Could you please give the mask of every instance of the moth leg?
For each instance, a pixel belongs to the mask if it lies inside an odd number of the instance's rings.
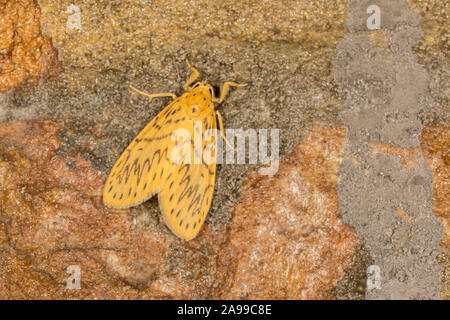
[[[214,97],[212,100],[217,103],[221,103],[224,99],[227,93],[230,86],[237,87],[243,87],[248,85],[246,84],[241,84],[234,82],[228,81],[223,84],[219,99],[218,97]]]
[[[190,85],[199,77],[199,72],[195,67],[191,66],[191,65],[187,59],[186,58],[186,62],[189,68],[193,73],[189,78],[186,83],[185,82],[184,89],[185,91],[189,91],[192,89]]]
[[[131,85],[130,84],[130,88],[135,91],[150,98],[163,97],[171,96],[174,100],[178,97],[175,94],[171,93],[164,93],[150,94],[137,89]]]
[[[218,110],[217,112],[216,110],[217,117],[219,121],[220,132],[223,138],[229,147],[235,151],[236,152],[237,152],[237,148],[234,148],[231,144],[226,137],[224,133],[223,124],[223,120],[221,115]]]

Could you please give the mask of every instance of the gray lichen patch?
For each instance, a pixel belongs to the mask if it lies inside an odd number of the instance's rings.
[[[365,10],[369,5],[367,1],[360,2],[350,1],[347,26],[351,32],[338,45],[338,52],[334,63],[336,80],[346,95],[346,110],[341,113],[341,118],[348,130],[345,158],[340,167],[341,180],[338,189],[341,213],[345,221],[356,228],[380,273],[380,286],[366,289],[366,299],[428,299],[439,298],[441,271],[437,258],[440,251],[439,244],[443,234],[443,226],[430,209],[433,194],[431,170],[424,160],[419,147],[419,137],[422,131],[421,112],[432,108],[432,100],[429,94],[429,78],[424,68],[417,63],[410,47],[420,39],[422,32],[418,26],[419,16],[411,12],[403,0],[392,1],[371,1],[370,5],[378,5],[381,16],[381,30],[367,30],[366,21],[369,16]]]

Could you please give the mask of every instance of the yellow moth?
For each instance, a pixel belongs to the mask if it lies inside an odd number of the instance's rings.
[[[136,91],[151,98],[168,96],[173,98],[172,102],[157,115],[138,135],[125,150],[114,165],[106,182],[103,193],[103,201],[106,206],[117,208],[126,208],[138,205],[158,193],[158,199],[163,218],[167,226],[175,235],[186,240],[191,240],[197,235],[203,224],[211,205],[213,195],[216,171],[217,145],[217,137],[212,134],[200,143],[200,148],[194,146],[194,130],[203,131],[216,131],[218,119],[221,134],[224,138],[222,117],[215,107],[214,103],[218,104],[222,102],[230,86],[240,87],[246,85],[233,82],[224,82],[219,98],[215,96],[211,85],[201,82],[194,83],[199,76],[199,72],[186,61],[193,74],[189,78],[184,87],[185,93],[179,97],[171,93],[148,94],[132,87]],[[197,161],[183,157],[177,160],[172,157],[186,149],[191,152],[185,154],[197,156]],[[199,152],[210,153],[209,161],[205,161],[203,156],[198,157]],[[193,125],[200,122],[201,126]],[[179,132],[189,133],[183,135]]]

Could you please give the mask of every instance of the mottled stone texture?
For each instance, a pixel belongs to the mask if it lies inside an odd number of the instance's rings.
[[[425,128],[421,137],[421,148],[425,160],[432,170],[433,174],[433,186],[434,190],[432,206],[434,214],[441,220],[445,228],[445,235],[440,245],[450,248],[450,188],[449,184],[450,178],[450,122],[433,125]]]
[[[224,119],[224,128],[280,129],[280,155],[287,154],[306,136],[313,123],[323,123],[333,127],[342,104],[332,76],[331,62],[334,56],[336,43],[345,35],[344,23],[347,13],[347,0],[328,0],[320,4],[309,0],[289,1],[231,1],[180,0],[168,1],[132,0],[122,1],[100,0],[94,1],[38,0],[41,10],[41,28],[57,49],[61,67],[59,74],[35,86],[9,92],[0,97],[0,122],[40,119],[62,122],[72,129],[71,143],[96,145],[97,156],[93,164],[107,174],[128,144],[148,122],[170,102],[170,98],[150,99],[130,91],[129,84],[151,93],[164,92],[183,93],[183,85],[191,73],[185,62],[186,57],[200,72],[200,79],[217,87],[228,81],[248,83],[247,87],[236,90],[232,88],[219,108]],[[242,180],[260,165],[218,166],[216,189],[210,213],[207,218],[214,230],[223,232],[231,217],[232,208],[236,205]],[[146,210],[139,208],[130,210],[137,218],[137,223],[154,223],[145,217],[160,215],[157,201],[147,204]],[[69,27],[76,17],[76,11],[72,5],[78,6],[80,15],[80,29]],[[85,134],[95,125],[105,134],[101,137]]]
[[[429,79],[426,70],[418,64],[411,48],[422,36],[419,15],[410,11],[404,0],[377,0],[373,1],[349,1],[349,15],[346,25],[351,32],[339,44],[335,63],[335,80],[347,94],[346,110],[340,115],[348,131],[348,138],[340,170],[339,197],[339,208],[345,222],[354,227],[364,242],[376,265],[380,268],[381,286],[366,289],[366,297],[370,299],[423,299],[438,298],[440,291],[441,268],[436,257],[440,252],[439,243],[442,238],[442,225],[432,212],[433,182],[432,172],[423,157],[419,140],[423,127],[422,113],[428,113],[434,104],[429,92]],[[370,5],[379,5],[381,12],[381,30],[368,31],[365,25],[368,15],[365,10]]]
[[[327,299],[336,281],[342,277],[358,243],[355,231],[344,224],[339,216],[337,195],[338,171],[342,157],[345,138],[345,130],[315,127],[307,138],[293,152],[287,159],[281,160],[279,172],[272,178],[255,173],[244,183],[241,203],[235,209],[230,231],[231,247],[236,264],[236,269],[230,291],[225,298],[271,299]]]
[[[450,188],[449,184],[450,178],[450,122],[437,124],[424,128],[421,138],[421,147],[425,160],[430,167],[433,173],[433,199],[432,204],[433,212],[441,221],[444,226],[444,236],[441,242],[441,246],[443,250],[441,260],[444,267],[442,278],[441,299],[450,300],[450,208]]]
[[[127,210],[115,211],[106,209],[100,201],[105,175],[90,168],[91,162],[82,158],[77,151],[61,151],[62,143],[55,134],[62,127],[52,122],[35,121],[8,124],[0,126],[0,189],[1,193],[0,210],[0,298],[15,299],[35,299],[74,298],[101,299],[124,298],[207,298],[211,285],[211,274],[224,275],[223,270],[219,272],[214,266],[218,252],[199,251],[202,241],[182,244],[160,225],[161,231],[152,232],[136,227]],[[80,266],[81,273],[81,290],[66,289],[67,268],[72,265]],[[216,249],[215,238],[206,236],[209,245]],[[57,153],[65,153],[63,157]]]
[[[128,210],[109,210],[102,205],[101,194],[105,177],[101,172],[92,169],[90,160],[85,159],[76,151],[62,144],[57,135],[62,126],[48,120],[5,124],[0,126],[0,298],[15,299],[52,299],[56,298],[111,299],[142,298],[146,299],[271,298],[328,298],[330,291],[349,265],[357,243],[356,232],[343,224],[338,215],[336,190],[338,169],[344,142],[344,130],[315,127],[311,134],[288,159],[281,160],[279,173],[271,179],[254,174],[247,182],[242,195],[243,202],[234,209],[235,216],[227,233],[217,233],[206,224],[197,239],[187,242],[180,241],[155,217],[156,222],[140,226]],[[67,267],[77,265],[81,271],[81,289],[66,289]]]
[[[419,13],[421,17],[421,21],[420,25],[423,32],[423,38],[413,46],[413,51],[419,63],[426,68],[429,79],[429,90],[434,103],[432,108],[423,112],[421,116],[422,120],[428,125],[435,121],[443,122],[450,121],[450,108],[448,108],[450,95],[448,89],[448,85],[450,82],[450,45],[448,38],[449,5],[448,1],[432,0],[406,0],[412,11]]]
[[[26,82],[35,82],[38,78],[54,72],[57,62],[57,54],[49,38],[41,34],[40,23],[40,9],[35,0],[0,0],[0,92],[17,86]]]
[[[347,143],[338,190],[345,184],[350,186],[341,215],[356,228],[362,239],[376,239],[365,246],[367,255],[386,262],[383,279],[396,278],[389,290],[395,293],[413,277],[430,289],[422,297],[437,297],[439,271],[432,257],[442,236],[441,228],[431,215],[431,205],[445,225],[445,187],[443,153],[420,138],[422,126],[449,120],[448,96],[449,70],[447,26],[448,3],[440,0],[406,0],[410,7],[423,17],[409,11],[404,1],[369,1],[382,8],[382,29],[368,32],[364,28],[368,1],[329,0],[321,2],[307,0],[289,1],[153,1],[145,0],[111,1],[38,0],[41,10],[40,25],[57,49],[61,67],[57,77],[51,77],[35,86],[17,86],[40,76],[54,60],[55,54],[39,30],[39,11],[35,1],[0,1],[0,89],[16,87],[0,95],[0,123],[47,118],[60,124],[36,122],[4,125],[2,137],[10,141],[2,145],[1,164],[8,173],[0,177],[2,197],[0,203],[0,297],[19,298],[204,298],[240,295],[245,292],[233,284],[234,275],[247,280],[253,296],[272,292],[269,287],[256,288],[254,278],[242,272],[249,266],[243,251],[242,261],[233,258],[235,248],[229,234],[230,225],[238,240],[245,234],[236,232],[239,221],[245,221],[233,208],[238,203],[241,183],[258,166],[252,165],[219,166],[213,204],[199,238],[186,244],[176,240],[160,221],[158,202],[153,200],[127,211],[109,211],[102,207],[99,197],[104,176],[133,137],[168,103],[168,99],[152,99],[129,93],[130,84],[152,93],[169,91],[180,94],[189,73],[184,60],[188,58],[201,71],[201,79],[219,87],[227,79],[249,83],[244,90],[231,90],[221,107],[225,128],[280,128],[280,154],[290,153],[317,122],[332,127],[347,125]],[[81,265],[82,287],[80,291],[65,290],[66,267],[73,264]],[[280,292],[324,297],[329,293],[295,289],[290,283],[280,284],[281,278],[274,276]],[[341,272],[332,270],[330,276],[310,277],[312,288],[322,281],[326,289]],[[69,28],[67,23],[76,13],[67,11],[70,5],[79,5],[81,29]],[[287,245],[285,256],[298,257],[285,234],[278,239]],[[363,292],[366,265],[361,263],[358,278]],[[295,275],[308,275],[306,265],[297,266]],[[278,224],[264,215],[257,215],[264,221],[279,229]],[[304,244],[301,231],[291,232],[298,243]],[[385,244],[398,250],[375,253]],[[442,259],[447,268],[443,278],[449,279],[448,255]],[[282,226],[286,225],[286,217],[274,209]],[[433,266],[423,272],[416,271],[430,260]],[[314,222],[296,221],[297,226],[315,226]],[[268,268],[283,267],[273,258]],[[354,207],[355,219],[343,209]],[[331,254],[324,261],[334,261],[340,254]],[[60,142],[53,133],[61,125]],[[417,222],[431,227],[422,232]],[[275,185],[284,186],[283,181],[269,180]],[[330,191],[323,199],[334,201]],[[403,199],[392,199],[398,190]],[[340,64],[331,65],[337,54]],[[265,284],[271,283],[263,269]],[[266,178],[253,178],[269,184]],[[336,44],[347,34],[337,49]],[[374,183],[367,186],[357,181]]]

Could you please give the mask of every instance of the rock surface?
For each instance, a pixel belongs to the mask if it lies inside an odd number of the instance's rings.
[[[69,298],[106,299],[137,298],[207,298],[215,277],[225,273],[219,270],[215,261],[221,240],[207,231],[205,239],[185,245],[177,239],[160,223],[156,231],[139,228],[130,216],[128,210],[109,210],[102,205],[101,196],[105,175],[91,168],[91,161],[85,159],[76,151],[63,151],[61,141],[56,135],[62,126],[49,121],[33,121],[0,125],[0,188],[1,192],[0,237],[1,242],[0,269],[0,297],[5,299],[46,299]],[[66,272],[70,266],[77,266],[81,272],[81,286],[79,290],[66,287],[71,274]],[[205,241],[213,248],[199,250]]]
[[[450,249],[450,200],[449,196],[450,166],[450,147],[449,143],[450,139],[450,122],[446,123],[442,123],[430,126],[425,128],[421,137],[421,147],[425,160],[433,171],[433,187],[434,191],[433,200],[433,212],[442,222],[444,224],[445,230],[444,238],[442,239],[441,246],[444,246]]]
[[[229,292],[233,272],[252,285],[250,294],[268,294],[272,289],[258,289],[242,271],[247,264],[245,254],[240,265],[229,256],[232,252],[228,230],[234,223],[232,212],[239,199],[241,184],[259,165],[219,165],[213,206],[198,240],[184,244],[173,238],[160,221],[157,201],[153,200],[123,213],[102,209],[96,194],[114,162],[135,135],[169,102],[165,99],[148,100],[129,92],[129,83],[152,93],[169,91],[180,94],[189,73],[183,59],[188,58],[201,72],[201,79],[218,86],[227,80],[247,82],[249,87],[231,91],[220,108],[226,128],[280,128],[280,155],[288,155],[307,135],[315,124],[336,128],[349,125],[343,114],[355,116],[355,108],[362,108],[363,114],[347,132],[350,143],[355,142],[352,132],[367,125],[370,139],[363,149],[367,162],[352,154],[346,159],[357,167],[388,159],[379,166],[383,171],[400,170],[420,198],[392,204],[387,216],[408,229],[425,198],[424,214],[430,219],[432,246],[436,251],[443,250],[444,239],[437,223],[449,221],[438,211],[445,199],[445,186],[435,168],[443,172],[443,150],[424,139],[428,125],[449,122],[448,94],[449,70],[447,31],[447,2],[436,0],[376,1],[382,8],[382,30],[363,31],[367,15],[362,1],[332,0],[321,3],[302,0],[293,2],[221,1],[207,5],[202,1],[175,1],[160,3],[144,0],[116,1],[106,0],[72,3],[65,0],[13,1],[0,0],[0,15],[7,18],[0,21],[0,79],[12,89],[0,94],[0,123],[44,119],[57,122],[26,130],[47,137],[61,147],[49,147],[50,153],[41,152],[54,163],[36,160],[35,150],[25,148],[29,140],[9,134],[10,140],[26,151],[9,150],[3,163],[18,179],[7,180],[15,200],[6,204],[18,215],[6,213],[0,223],[0,241],[2,277],[0,295],[10,297],[46,297],[189,298],[219,297],[243,294],[236,286]],[[367,265],[380,257],[366,241],[353,257],[353,262],[337,285],[337,298],[363,298]],[[57,207],[45,209],[60,228],[51,232],[47,244],[40,224],[47,218],[28,214],[33,208],[28,191],[37,192],[40,205],[54,199],[35,186],[46,185],[48,179],[72,224],[58,219]],[[331,63],[347,46],[335,47],[343,39],[355,56],[354,67],[362,61],[363,68],[346,79]],[[82,265],[82,290],[66,290],[67,265]],[[282,286],[284,293],[324,297],[339,272],[321,277],[327,290],[313,293]],[[394,258],[388,267],[403,283],[416,259],[399,265]],[[46,37],[50,37],[58,52],[60,68],[57,77],[35,81],[52,68],[55,56]],[[443,268],[441,297],[448,297],[449,257],[440,253]],[[369,210],[373,192],[355,189],[363,213]],[[424,277],[434,297],[438,297],[439,273],[437,269]],[[391,113],[384,120],[381,113],[391,110],[390,97],[394,97],[405,112],[411,104],[412,112]],[[361,241],[375,233],[363,231],[356,226]],[[101,238],[113,246],[90,247]],[[12,15],[4,8],[19,8],[19,15]],[[4,124],[21,132],[23,125]],[[308,275],[303,266],[299,266],[296,274]],[[434,220],[431,212],[436,206],[439,219]],[[425,252],[430,245],[424,241],[419,250]],[[31,159],[46,169],[41,174]],[[338,187],[343,183],[353,184],[342,175]],[[408,85],[418,90],[408,97]],[[353,197],[338,196],[340,204]],[[397,80],[390,67],[401,71]],[[372,55],[378,63],[364,63]],[[12,223],[13,239],[9,235],[8,222]],[[85,233],[103,235],[85,239]],[[18,65],[10,64],[14,52]],[[405,231],[399,239],[408,239]],[[366,97],[374,98],[367,106]],[[22,190],[20,185],[34,185]],[[67,251],[60,247],[74,245]],[[56,136],[52,133],[61,127]]]
[[[343,130],[316,127],[291,157],[280,162],[280,172],[272,178],[263,178],[255,174],[248,180],[242,196],[243,202],[237,206],[231,226],[226,234],[215,233],[207,224],[197,239],[185,243],[170,233],[162,222],[141,228],[127,210],[109,210],[101,204],[101,193],[105,178],[104,174],[91,168],[91,162],[69,147],[64,148],[57,134],[62,125],[47,121],[33,121],[0,125],[0,189],[2,193],[0,220],[0,297],[8,299],[43,299],[66,298],[110,299],[141,298],[149,299],[174,298],[190,299],[195,298],[266,298],[313,299],[328,298],[335,282],[342,277],[351,260],[358,242],[354,231],[342,223],[337,210],[337,171],[342,154],[345,135]],[[79,291],[66,286],[70,276],[67,272],[70,266],[76,266],[81,271]]]
[[[0,92],[10,89],[25,83],[35,83],[40,78],[56,72],[57,62],[57,52],[53,47],[50,39],[41,33],[40,22],[40,9],[36,0],[0,0]]]
[[[441,221],[444,226],[444,236],[441,242],[441,246],[443,250],[441,258],[441,262],[445,270],[442,275],[441,298],[446,300],[450,300],[450,209],[450,190],[449,186],[450,176],[450,122],[433,125],[425,128],[421,137],[421,147],[423,154],[425,160],[430,167],[433,173],[433,193],[432,208],[433,212]]]
[[[429,93],[429,79],[426,70],[418,64],[411,47],[421,39],[420,16],[410,11],[405,1],[378,0],[374,1],[349,1],[349,15],[346,25],[351,32],[337,45],[338,51],[334,64],[336,81],[347,94],[346,109],[340,116],[349,133],[340,172],[339,195],[339,208],[345,222],[354,227],[364,241],[378,271],[379,285],[367,288],[366,297],[370,299],[436,299],[440,297],[441,267],[437,258],[440,253],[439,243],[442,238],[443,226],[432,212],[433,180],[430,168],[425,161],[420,146],[420,138],[424,124],[420,114],[431,112],[433,100]],[[367,8],[370,4],[379,6],[382,24],[380,30],[367,30]]]
[[[338,171],[342,158],[345,139],[345,130],[320,127],[314,127],[308,137],[294,150],[292,155],[280,161],[278,174],[271,178],[254,173],[244,182],[242,200],[234,210],[230,234],[232,255],[237,265],[230,291],[225,297],[235,299],[330,299],[330,291],[344,274],[358,245],[358,240],[355,231],[344,224],[339,216],[337,193]]]

